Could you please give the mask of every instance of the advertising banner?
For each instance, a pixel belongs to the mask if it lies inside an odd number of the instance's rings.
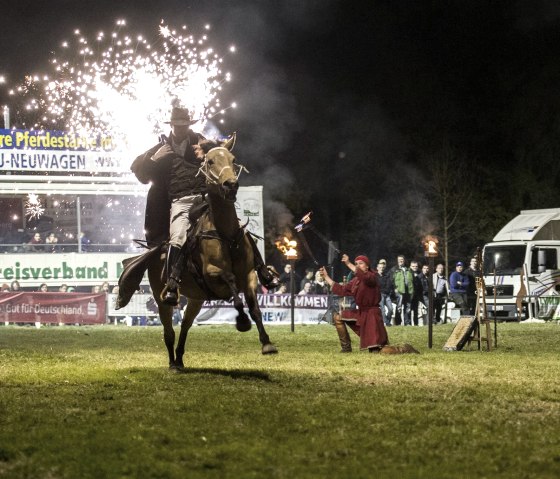
[[[106,281],[115,286],[123,268],[122,263],[123,259],[135,255],[124,253],[68,253],[54,254],[28,253],[26,254],[4,254],[0,263],[0,282],[9,283],[16,280],[26,287],[34,287],[44,283],[50,286],[59,286],[64,283],[70,286],[89,285],[99,285]]]
[[[296,295],[294,298],[294,324],[309,324],[318,323],[322,321],[327,321],[326,315],[329,304],[329,296],[325,295]],[[262,312],[263,322],[281,324],[291,324],[291,295],[287,294],[269,294],[267,295],[258,295],[258,303]],[[206,301],[196,320],[197,324],[214,324],[226,322],[234,324],[237,313],[232,304],[226,301]],[[247,308],[245,313],[249,314]]]
[[[6,292],[0,294],[0,321],[15,323],[39,323],[44,324],[48,323],[79,324],[102,324],[106,322],[106,294],[57,293]]]
[[[136,252],[124,253],[66,253],[58,252],[45,254],[39,253],[3,254],[0,264],[0,283],[9,283],[17,279],[24,287],[35,287],[45,282],[50,287],[64,283],[70,286],[91,285],[100,284],[105,281],[115,286],[122,271],[122,259],[143,253],[144,249],[138,248]],[[262,186],[240,187],[235,205],[238,218],[247,230],[261,237],[264,237],[264,224],[262,194]],[[87,208],[82,208],[83,225],[91,229],[97,228],[94,234],[102,234],[104,230],[111,230],[113,219],[104,220],[103,228],[99,226],[99,216],[110,217],[105,210],[98,209],[96,205],[106,204],[107,200],[102,198],[95,201],[83,201]],[[265,258],[264,242],[257,239],[257,246]],[[59,203],[59,211],[65,214],[72,210]],[[112,215],[115,222],[123,222],[122,215]],[[71,225],[65,219],[61,225]],[[138,216],[140,223],[144,217]],[[93,244],[89,247],[93,249],[97,246]],[[141,203],[145,200],[140,198]]]
[[[337,302],[337,298],[324,295],[295,295],[294,324],[316,324],[322,322],[331,322],[327,312],[329,308],[329,301]],[[264,322],[278,324],[291,324],[291,295],[287,294],[278,295],[270,294],[268,295],[258,295],[258,301]],[[195,321],[197,325],[208,324],[235,323],[237,312],[231,302],[218,300],[204,302],[203,306]],[[116,295],[108,294],[108,317],[141,316],[152,317],[157,316],[157,309],[151,307],[151,295],[145,294],[134,294],[129,304],[120,310],[115,310]],[[246,308],[245,313],[249,314]]]
[[[82,173],[129,173],[130,157],[122,152],[115,151],[114,145],[110,137],[88,137],[57,131],[6,129],[0,129],[0,171],[7,172],[35,172]]]

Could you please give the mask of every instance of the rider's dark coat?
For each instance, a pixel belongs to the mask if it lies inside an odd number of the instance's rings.
[[[200,166],[200,161],[194,154],[193,147],[205,138],[194,132],[190,131],[189,138],[190,146],[186,149],[184,157],[173,153],[166,156],[155,162],[150,159],[164,144],[169,143],[169,138],[162,137],[162,141],[137,157],[131,165],[131,170],[142,184],[151,184],[147,197],[144,228],[147,242],[150,247],[161,243],[169,237],[170,209],[172,200],[187,195],[199,194],[205,191],[205,181],[202,175],[196,175]]]

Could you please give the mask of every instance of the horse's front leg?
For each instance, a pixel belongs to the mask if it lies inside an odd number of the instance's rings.
[[[262,314],[257,300],[256,287],[256,279],[254,282],[250,279],[248,288],[245,292],[245,297],[251,318],[252,318],[256,325],[259,333],[259,337],[262,347],[262,354],[273,354],[278,353],[278,349],[270,341],[270,339],[264,327],[262,319]]]
[[[252,326],[251,322],[244,310],[244,305],[239,295],[239,291],[236,284],[236,279],[233,273],[225,271],[223,271],[221,276],[228,286],[231,292],[233,299],[234,308],[237,310],[238,314],[236,318],[236,329],[241,332],[245,332],[250,330]]]
[[[238,288],[237,288],[235,275],[230,271],[226,270],[225,267],[219,267],[209,263],[206,267],[206,273],[207,277],[214,281],[219,278],[226,286],[233,299],[234,308],[237,310],[238,314],[236,318],[236,329],[241,332],[249,331],[252,327],[250,319],[244,311],[244,307],[243,302],[240,297]]]
[[[188,299],[187,305],[184,312],[178,341],[175,353],[175,364],[177,368],[184,368],[183,358],[185,350],[185,345],[188,332],[192,325],[194,320],[202,308],[203,302],[202,300]]]

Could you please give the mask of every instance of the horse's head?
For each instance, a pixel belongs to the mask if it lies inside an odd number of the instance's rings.
[[[222,144],[208,148],[199,172],[205,176],[209,192],[214,193],[229,201],[235,201],[237,193],[239,187],[238,178],[243,170],[247,171],[245,167],[235,163],[235,157],[231,152],[235,142],[235,134]],[[206,143],[206,148],[217,143]],[[201,146],[205,149],[205,145]]]

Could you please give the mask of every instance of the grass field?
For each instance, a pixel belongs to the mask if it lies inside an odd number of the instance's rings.
[[[261,356],[255,328],[247,333],[237,333],[232,326],[196,327],[190,332],[185,359],[188,369],[184,374],[169,373],[161,328],[91,327],[0,327],[0,478],[293,478],[560,478],[560,326],[556,324],[498,324],[498,349],[492,352],[445,352],[441,349],[452,330],[451,324],[434,327],[434,349],[428,350],[426,328],[390,328],[391,343],[409,342],[422,352],[418,355],[383,356],[361,352],[340,355],[334,327],[326,325],[297,326],[294,334],[286,327],[269,327],[269,334],[280,350],[279,355]]]

